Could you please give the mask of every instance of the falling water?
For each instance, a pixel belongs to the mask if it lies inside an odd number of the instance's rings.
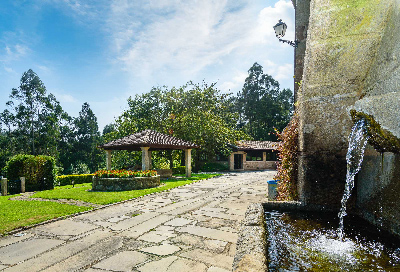
[[[364,120],[359,120],[353,127],[351,133],[349,137],[349,145],[346,157],[347,165],[347,169],[345,190],[341,202],[341,208],[339,214],[339,224],[338,235],[341,240],[343,239],[343,224],[344,216],[348,215],[346,214],[346,205],[349,198],[352,190],[354,186],[354,180],[355,176],[360,170],[364,155],[364,152],[368,138],[364,133],[365,127]]]

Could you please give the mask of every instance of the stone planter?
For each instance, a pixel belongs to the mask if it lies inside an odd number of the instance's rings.
[[[123,178],[101,178],[93,177],[92,188],[93,191],[125,191],[150,188],[160,186],[160,177],[158,174],[157,176],[147,177]]]
[[[159,174],[161,178],[171,178],[172,176],[172,169],[156,169],[158,176]]]

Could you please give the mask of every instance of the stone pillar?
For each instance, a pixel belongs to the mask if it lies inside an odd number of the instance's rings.
[[[2,196],[6,196],[7,194],[7,180],[6,178],[2,178],[1,181],[1,194]]]
[[[191,149],[185,149],[185,163],[186,173],[186,177],[191,177]]]
[[[230,171],[234,171],[234,153],[232,152],[229,157],[229,167]]]
[[[152,151],[148,151],[149,161],[149,169],[147,170],[151,170],[152,168]]]
[[[21,183],[21,193],[25,193],[25,177],[20,177]]]
[[[111,150],[106,150],[106,156],[107,156],[106,160],[106,164],[107,170],[111,170]]]
[[[295,39],[299,41],[298,47],[295,48],[294,73],[294,101],[296,102],[298,98],[298,94],[300,83],[302,80],[305,55],[306,47],[306,42],[309,22],[310,10],[310,0],[303,0],[299,1],[294,1],[295,13]]]
[[[142,169],[143,171],[148,170],[150,170],[150,163],[149,148],[151,147],[141,147],[142,153]]]

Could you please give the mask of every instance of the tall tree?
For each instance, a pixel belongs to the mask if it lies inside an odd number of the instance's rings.
[[[172,135],[185,140],[191,141],[201,146],[201,149],[193,151],[193,157],[195,161],[195,166],[201,159],[211,159],[218,153],[223,153],[227,154],[228,150],[227,144],[232,143],[238,140],[249,138],[241,131],[236,129],[238,114],[228,109],[232,106],[230,96],[226,94],[221,94],[219,90],[215,88],[215,84],[208,85],[204,83],[201,85],[190,82],[182,87],[169,89],[166,87],[153,88],[150,92],[128,99],[128,103],[129,107],[121,116],[116,119],[116,131],[110,133],[106,135],[105,139],[109,140],[125,136],[146,129],[152,129],[164,133]]]
[[[275,128],[281,131],[288,123],[292,114],[293,104],[293,99],[292,92],[288,89],[280,90],[279,83],[268,74],[264,74],[262,66],[255,62],[252,67],[248,70],[248,76],[245,81],[242,91],[238,93],[237,102],[237,107],[240,114],[240,119],[239,126],[256,140],[276,140],[274,129]]]
[[[22,153],[51,155],[56,157],[58,156],[57,143],[59,139],[59,127],[66,116],[66,114],[53,94],[47,95],[46,87],[36,73],[30,69],[22,75],[19,88],[13,88],[10,96],[11,100],[6,104],[13,107],[14,114],[11,114],[9,120],[12,120],[12,124],[15,128],[13,131],[13,136],[17,141],[17,152]],[[5,112],[1,115],[4,116]]]
[[[83,105],[78,117],[73,120],[74,128],[75,142],[73,146],[75,155],[75,163],[82,163],[87,165],[91,172],[93,172],[97,170],[102,160],[103,160],[102,153],[97,147],[100,142],[100,133],[98,127],[97,118],[91,109],[89,104],[86,101]]]

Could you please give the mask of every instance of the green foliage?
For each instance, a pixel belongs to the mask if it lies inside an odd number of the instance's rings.
[[[72,164],[69,170],[73,175],[82,174],[90,174],[91,172],[91,171],[88,166],[88,165],[82,162],[79,162],[75,164]]]
[[[182,87],[169,89],[165,87],[153,88],[150,92],[132,97],[128,99],[128,109],[117,118],[113,127],[107,128],[108,134],[104,135],[104,141],[106,142],[132,134],[146,129],[150,129],[175,136],[184,140],[190,141],[202,147],[198,150],[193,150],[194,169],[199,166],[200,158],[213,158],[218,153],[228,154],[229,150],[227,146],[228,143],[234,143],[238,140],[249,139],[247,135],[236,128],[238,115],[233,109],[232,99],[226,94],[222,94],[215,88],[215,84],[208,85],[204,83],[202,85],[196,84],[190,82]],[[126,157],[126,153],[118,152],[113,153],[113,161],[123,161],[119,157],[124,157],[125,165],[120,164],[118,167],[123,168],[129,168],[141,162],[141,158]],[[152,158],[156,160],[157,154]]]
[[[98,130],[97,120],[90,108],[89,104],[84,103],[78,117],[74,118],[70,117],[63,109],[53,94],[48,94],[44,84],[36,73],[30,69],[23,74],[18,88],[13,88],[9,98],[12,99],[5,104],[9,107],[0,114],[0,146],[2,147],[0,151],[0,170],[4,167],[7,160],[17,154],[28,154],[35,155],[40,154],[52,156],[62,167],[66,173],[71,173],[75,172],[76,168],[82,165],[87,165],[91,172],[95,171],[105,163],[103,153],[96,148],[100,141],[100,134]]]
[[[41,154],[50,155],[57,158],[58,154],[57,143],[60,139],[59,129],[66,115],[55,96],[51,94],[47,95],[46,88],[36,73],[30,69],[22,75],[19,88],[13,88],[10,97],[12,100],[6,103],[14,113],[7,110],[3,111],[2,116],[3,123],[9,130],[9,135],[15,139],[14,144],[14,151],[18,153],[33,154],[31,155]],[[14,127],[13,131],[10,127]]]
[[[298,140],[298,133],[299,119],[297,113],[295,113],[286,128],[281,133],[277,132],[278,137],[281,142],[278,148],[278,156],[277,173],[275,177],[276,180],[279,180],[277,190],[278,194],[277,199],[280,200],[298,200],[297,185],[297,179],[298,167],[297,162]]]
[[[228,171],[229,170],[229,166],[225,165],[221,163],[215,162],[205,162],[201,167],[201,171],[208,172],[224,171]]]
[[[238,93],[236,108],[240,112],[239,126],[243,127],[244,131],[250,135],[256,140],[269,140],[276,141],[274,127],[280,131],[288,124],[292,113],[293,105],[293,93],[288,89],[280,90],[279,83],[268,74],[264,74],[262,66],[255,62],[248,72],[248,76],[245,81],[242,91]]]
[[[93,178],[94,174],[80,174],[78,175],[65,175],[57,176],[56,179],[56,184],[59,186],[69,185],[76,184],[91,183]]]
[[[9,180],[19,180],[21,176],[26,178],[26,191],[35,191],[48,189],[52,189],[54,186],[56,171],[55,160],[53,157],[41,155],[37,156],[20,154],[13,157],[8,161],[5,169],[6,171],[6,175]]]
[[[186,172],[186,167],[184,166],[180,166],[172,168],[172,171],[173,175],[176,174],[182,175],[186,173],[185,170]]]
[[[156,176],[157,172],[154,170],[139,171],[121,170],[100,170],[96,172],[95,171],[94,176],[100,178],[126,178],[143,177],[147,177]]]
[[[351,110],[350,112],[352,119],[355,124],[357,122],[362,119],[365,123],[365,133],[368,137],[368,143],[373,146],[375,150],[381,153],[386,152],[392,152],[396,154],[400,154],[400,139],[395,136],[389,131],[385,129],[376,121],[372,115],[369,115],[362,112],[358,112],[355,110]]]

